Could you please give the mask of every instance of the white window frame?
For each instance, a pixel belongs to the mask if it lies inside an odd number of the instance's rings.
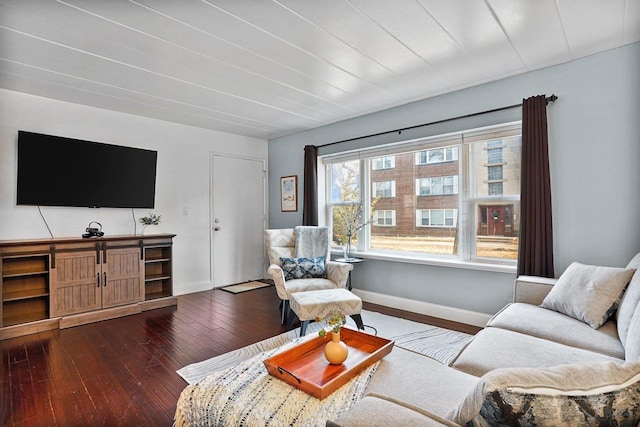
[[[386,170],[395,168],[395,156],[382,156],[375,158],[371,159],[371,166],[372,170]],[[381,166],[379,168],[377,162],[381,162]],[[387,161],[389,164],[389,166],[387,166]]]
[[[455,161],[459,160],[459,148],[454,146],[452,147],[445,147],[420,151],[415,153],[415,159],[416,165],[422,165],[442,163]],[[438,151],[443,151],[442,160],[431,160],[429,154]],[[449,158],[447,158],[448,151],[450,154]],[[424,155],[424,162],[423,159],[423,153]]]
[[[392,227],[396,226],[396,210],[391,210],[385,209],[387,210],[373,210],[373,216],[372,225],[378,227]],[[379,224],[380,214],[383,213],[383,218],[385,222],[384,224]],[[391,219],[391,224],[386,224],[387,219]]]
[[[454,195],[459,194],[459,176],[455,175],[449,175],[447,176],[416,178],[416,196],[423,197],[439,196]],[[444,187],[445,189],[444,180],[448,178],[452,178],[452,192],[444,192]],[[438,188],[436,183],[437,179],[441,181],[440,187],[442,191],[438,192],[434,191],[434,187]],[[422,194],[423,188],[429,188],[429,194]]]
[[[362,205],[367,218],[372,214],[369,209],[371,200],[375,199],[375,192],[371,175],[373,167],[371,160],[375,158],[403,153],[414,152],[417,166],[419,162],[419,152],[450,146],[456,146],[457,150],[452,150],[459,162],[460,172],[458,176],[458,197],[459,205],[454,216],[454,225],[439,228],[449,228],[458,227],[459,255],[442,255],[427,253],[407,253],[396,251],[387,251],[370,248],[370,231],[372,227],[364,227],[358,234],[358,254],[367,258],[434,265],[442,265],[491,271],[515,273],[516,261],[496,258],[479,258],[475,256],[475,246],[478,204],[497,200],[519,202],[519,196],[501,196],[478,197],[472,190],[475,186],[474,167],[471,163],[470,154],[472,143],[479,141],[488,141],[493,138],[504,138],[521,134],[521,121],[414,140],[341,153],[327,155],[319,158],[320,163],[326,165],[350,160],[359,159],[361,167],[360,184]],[[326,220],[320,223],[331,226],[331,208],[341,203],[326,203],[326,212],[319,215]],[[327,173],[322,183],[328,185],[325,190],[328,198],[330,176]],[[329,168],[321,168],[323,174],[329,172]],[[396,197],[394,181],[393,195]]]
[[[455,228],[457,225],[458,209],[417,209],[416,212],[416,227],[437,228]],[[443,212],[443,224],[431,224],[431,220],[433,212]],[[425,212],[429,212],[429,224],[423,224],[424,215],[422,214]],[[451,225],[447,225],[447,219],[451,219]]]
[[[396,182],[393,180],[388,180],[386,181],[376,181],[372,182],[372,194],[374,197],[378,196],[379,188],[378,190],[379,185],[383,185],[386,187],[382,191],[384,194],[387,190],[387,184],[389,184],[389,188],[391,195],[388,196],[384,195],[379,196],[384,199],[392,198],[396,197]]]

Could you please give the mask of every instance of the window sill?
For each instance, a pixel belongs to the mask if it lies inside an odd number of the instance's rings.
[[[434,257],[429,258],[409,255],[411,254],[403,254],[399,255],[383,253],[369,252],[364,253],[356,253],[357,258],[394,262],[426,265],[484,271],[499,272],[499,273],[516,274],[518,269],[515,264],[486,263],[475,261],[465,261],[457,259],[438,258]],[[342,256],[342,252],[338,250],[331,250],[332,255]]]

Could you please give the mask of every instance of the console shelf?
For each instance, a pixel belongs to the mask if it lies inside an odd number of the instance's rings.
[[[172,277],[172,242],[175,235],[162,234],[143,236],[134,235],[105,237],[88,239],[78,238],[44,239],[17,241],[0,241],[0,339],[82,324],[176,304],[178,300],[173,296]]]
[[[2,284],[2,304],[0,310],[2,314],[2,326],[10,326],[23,323],[47,319],[49,315],[49,265],[50,255],[41,253],[27,253],[18,253],[2,258],[1,263],[2,278],[0,283]]]
[[[168,244],[152,244],[145,247],[145,300],[149,300],[156,299],[172,295],[172,246]]]

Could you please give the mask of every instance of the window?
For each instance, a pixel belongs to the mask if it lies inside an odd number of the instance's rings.
[[[336,154],[324,157],[327,208],[325,217],[327,224],[333,227],[334,245],[344,245],[340,213],[351,205],[356,205],[362,212],[363,222],[371,217],[371,225],[362,228],[358,233],[357,245],[359,253],[428,259],[444,257],[465,261],[515,263],[517,256],[520,210],[519,204],[521,151],[520,123],[506,125],[414,140],[352,152]]]
[[[395,181],[386,181],[382,182],[373,182],[373,191],[374,197],[389,198],[396,196],[396,191]]]
[[[417,191],[416,195],[420,196],[443,195],[450,195],[458,193],[458,176],[447,176],[443,177],[420,178],[416,180],[416,187]]]
[[[416,224],[420,227],[455,227],[456,223],[457,209],[424,209],[422,210],[418,210],[416,216]]]
[[[349,160],[351,161],[338,162],[327,165],[327,204],[328,214],[331,219],[331,223],[333,226],[333,242],[338,245],[344,245],[347,241],[346,224],[341,219],[352,210],[361,206],[360,199],[361,162],[358,160]],[[357,235],[351,242],[357,245]]]
[[[488,183],[488,194],[491,195],[502,195],[503,193],[503,185],[502,181],[497,183]]]
[[[356,160],[331,164],[331,173],[328,175],[331,177],[330,190],[330,198],[331,203],[342,202],[360,201],[360,162]]]
[[[458,147],[447,147],[445,148],[441,148],[429,150],[421,151],[416,154],[416,164],[420,165],[446,162],[457,161],[458,159]]]
[[[487,141],[487,159],[489,164],[502,163],[502,141],[498,140],[499,141]]]
[[[488,166],[488,180],[493,181],[498,180],[502,180],[503,178],[503,166]]]
[[[372,224],[375,226],[384,226],[388,227],[396,225],[395,216],[395,210],[375,210],[373,213],[373,217]]]
[[[520,164],[521,140],[519,135],[504,138],[474,142],[470,146],[471,170],[473,184],[470,196],[470,212],[475,213],[475,222],[473,226],[475,237],[471,242],[471,255],[477,258],[490,258],[495,256],[495,252],[499,249],[502,253],[501,258],[513,260],[517,259],[517,245],[519,229]],[[498,246],[494,246],[498,240],[503,242]]]
[[[373,159],[372,160],[372,169],[374,170],[378,170],[391,169],[395,167],[395,157],[393,156],[383,156],[385,157],[381,157]]]

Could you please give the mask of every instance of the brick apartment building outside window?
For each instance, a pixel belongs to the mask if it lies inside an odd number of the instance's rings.
[[[399,256],[452,257],[463,260],[513,262],[517,259],[517,239],[519,227],[520,154],[521,150],[520,123],[409,142],[405,148],[400,144],[372,149],[370,157],[362,150],[350,160],[349,154],[323,158],[326,165],[327,221],[330,226],[341,205],[348,203],[362,204],[366,217],[372,216],[372,224],[361,231],[357,240],[359,252],[372,252]],[[376,198],[374,210],[370,212],[371,200]],[[338,246],[342,243],[334,237],[334,244]],[[352,181],[346,182],[346,175]]]

